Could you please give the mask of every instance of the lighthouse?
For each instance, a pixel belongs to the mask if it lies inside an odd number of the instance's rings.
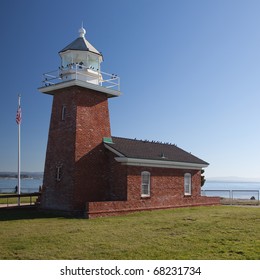
[[[43,75],[42,87],[38,88],[40,92],[53,96],[53,100],[48,139],[44,171],[43,188],[40,205],[41,209],[62,211],[81,215],[85,210],[87,202],[107,200],[109,195],[109,186],[107,156],[104,145],[104,141],[111,142],[111,137],[108,98],[121,96],[119,76],[101,71],[101,65],[103,61],[103,56],[86,38],[86,30],[81,27],[77,38],[59,52],[61,63],[57,70],[48,72]]]

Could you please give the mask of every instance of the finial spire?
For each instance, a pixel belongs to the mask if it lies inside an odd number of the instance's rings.
[[[79,36],[83,38],[85,37],[86,31],[83,27],[83,22],[82,20],[82,25],[78,32],[79,32]]]

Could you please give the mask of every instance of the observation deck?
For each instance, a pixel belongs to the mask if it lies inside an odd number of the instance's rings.
[[[111,74],[103,72],[98,69],[94,69],[94,67],[87,67],[79,63],[71,63],[65,67],[61,66],[59,69],[45,73],[43,75],[42,84],[39,90],[40,92],[53,95],[54,90],[60,89],[71,86],[79,86],[103,92],[109,97],[116,97],[121,94],[120,89],[120,78],[115,74]]]

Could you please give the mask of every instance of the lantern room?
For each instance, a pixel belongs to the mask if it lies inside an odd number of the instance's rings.
[[[98,84],[102,81],[102,77],[100,69],[100,65],[103,60],[102,54],[87,41],[85,37],[86,31],[82,26],[79,30],[79,37],[60,51],[59,54],[61,58],[61,74],[63,80],[70,79],[77,79],[85,81],[96,84]]]
[[[103,61],[103,55],[92,45],[85,39],[86,31],[82,26],[79,30],[79,37],[73,41],[59,52],[61,63],[58,70],[51,71],[44,73],[42,82],[43,86],[38,89],[43,93],[52,94],[55,90],[74,85],[94,89],[107,94],[107,96],[112,97],[118,96],[121,94],[120,89],[120,80],[119,76],[115,74],[111,74],[101,71],[101,64]]]

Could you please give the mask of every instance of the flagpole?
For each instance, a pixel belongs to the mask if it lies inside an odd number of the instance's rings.
[[[18,186],[17,191],[19,196],[21,193],[21,181],[20,177],[21,167],[21,163],[20,146],[20,135],[21,131],[20,127],[21,121],[19,121],[18,124],[18,177],[17,175],[18,181]],[[18,110],[20,110],[20,106],[21,100],[20,102],[21,96],[22,95],[18,95]],[[20,195],[18,198],[18,206],[20,206]]]

